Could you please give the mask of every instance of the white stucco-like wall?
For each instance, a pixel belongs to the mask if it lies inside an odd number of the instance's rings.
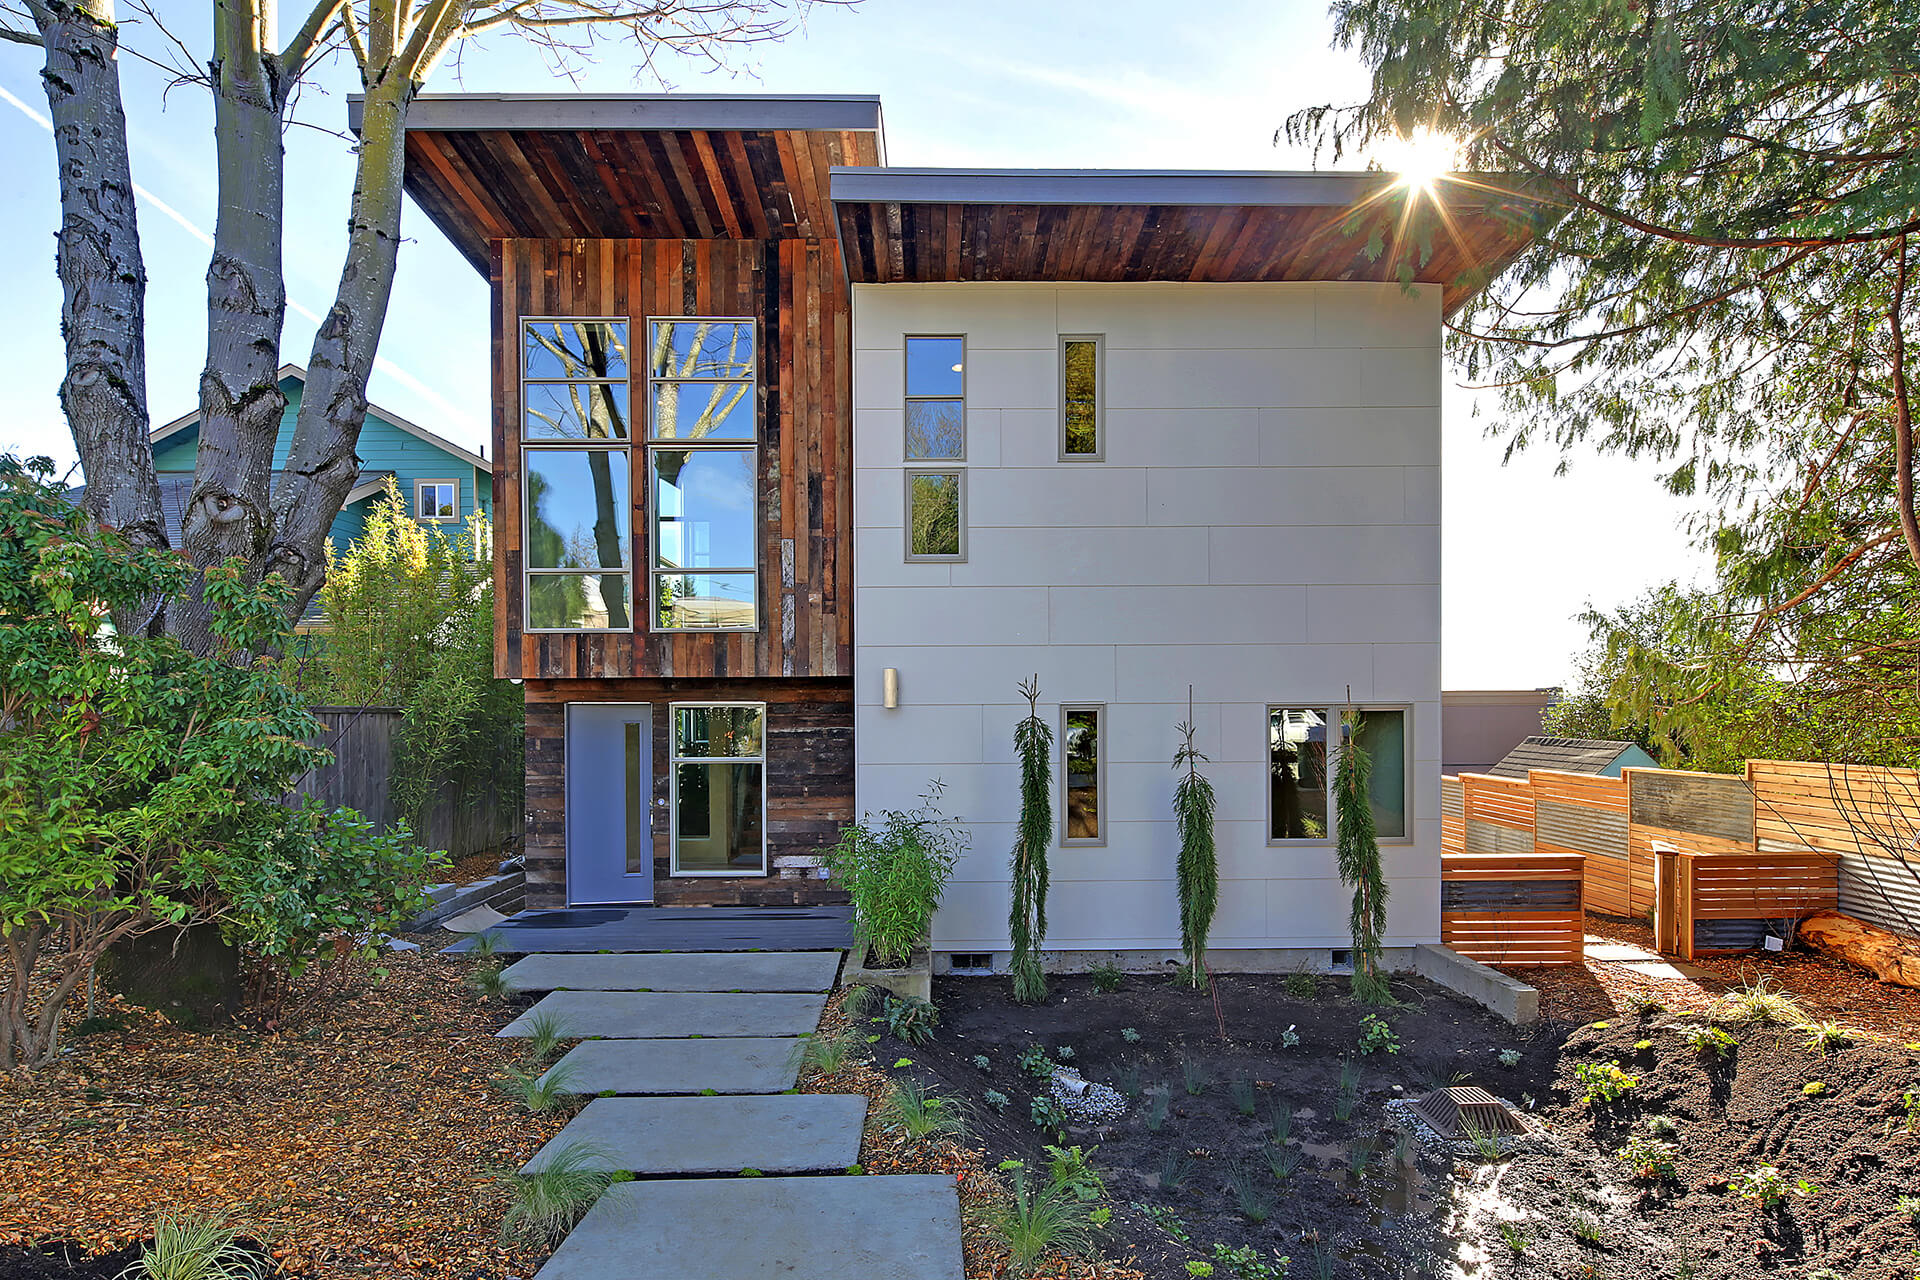
[[[1346,947],[1349,900],[1328,845],[1268,845],[1264,709],[1281,704],[1395,703],[1409,706],[1411,839],[1382,845],[1391,884],[1389,946],[1437,940],[1439,904],[1440,374],[1438,289],[1368,284],[934,285],[854,287],[856,804],[863,811],[910,806],[934,776],[946,783],[946,809],[967,819],[974,839],[935,923],[936,950],[1001,952],[1007,948],[1007,866],[1017,802],[1012,728],[1024,709],[1015,684],[1037,672],[1050,724],[1062,702],[1104,702],[1107,716],[1106,845],[1054,849],[1048,950],[1177,949],[1171,759],[1188,694],[1219,799],[1220,905],[1210,944],[1217,949]],[[967,335],[967,561],[907,564],[903,552],[903,365],[906,334]],[[1104,461],[1057,461],[1058,336],[1105,335]],[[899,669],[900,707],[882,708],[882,669]]]

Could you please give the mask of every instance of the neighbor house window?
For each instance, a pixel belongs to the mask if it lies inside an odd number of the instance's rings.
[[[959,560],[965,557],[965,460],[966,456],[965,339],[960,336],[910,336],[905,339],[905,401],[904,426],[906,555],[909,560]]]
[[[415,483],[415,518],[422,521],[454,521],[458,519],[458,485],[456,481],[442,480],[422,480]]]
[[[1060,455],[1063,460],[1100,460],[1104,443],[1102,413],[1103,341],[1099,336],[1067,336],[1061,338],[1061,430]]]
[[[1281,707],[1269,707],[1269,838],[1273,841],[1333,839],[1335,831],[1332,778],[1342,731],[1339,707]],[[1408,761],[1407,710],[1394,707],[1364,707],[1357,709],[1354,741],[1368,753],[1372,765],[1369,797],[1377,838],[1404,839],[1409,833],[1407,797]]]
[[[525,625],[528,630],[626,630],[632,627],[631,492],[628,323],[620,319],[542,318],[522,321],[521,437],[523,550],[525,578]]]
[[[652,529],[652,617],[655,630],[752,630],[757,628],[758,511],[757,500],[757,331],[751,319],[674,318],[650,320],[648,375],[648,468]]]
[[[765,705],[754,703],[672,705],[671,815],[672,872],[678,876],[765,875]]]
[[[1062,806],[1062,844],[1104,844],[1105,830],[1102,808],[1104,787],[1104,707],[1097,705],[1070,705],[1063,705],[1061,738],[1063,755],[1062,780],[1064,795]]]

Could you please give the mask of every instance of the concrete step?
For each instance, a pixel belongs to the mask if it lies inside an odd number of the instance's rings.
[[[867,1101],[862,1095],[778,1095],[774,1096],[596,1098],[521,1169],[525,1173],[537,1172],[566,1148],[583,1145],[590,1151],[589,1165],[646,1175],[722,1174],[751,1169],[767,1173],[796,1173],[844,1170],[858,1161]]]
[[[557,1018],[565,1038],[653,1039],[695,1037],[788,1037],[810,1033],[816,1028],[826,1003],[824,993],[676,993],[568,990],[550,993],[496,1034],[502,1037],[524,1037],[543,1014]]]
[[[797,1038],[737,1038],[590,1040],[577,1045],[546,1073],[564,1080],[567,1091],[579,1094],[699,1094],[710,1089],[721,1094],[779,1094],[794,1087],[806,1039]]]
[[[570,989],[607,991],[626,990],[669,992],[825,992],[833,986],[841,954],[835,950],[810,952],[750,952],[635,954],[534,954],[507,967],[502,976],[509,990],[517,992]]]
[[[960,1217],[954,1180],[937,1174],[900,1176],[676,1180],[618,1184],[608,1190],[537,1274],[536,1280],[826,1280],[963,1280]]]

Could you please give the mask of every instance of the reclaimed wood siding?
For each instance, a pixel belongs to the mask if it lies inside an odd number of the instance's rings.
[[[658,905],[799,905],[846,901],[844,891],[818,875],[820,853],[853,818],[853,697],[850,681],[759,680],[753,682],[588,680],[584,681],[528,681],[526,689],[527,778],[527,905],[531,910],[567,906],[565,840],[565,704],[572,701],[647,703],[652,707],[654,900]],[[744,699],[767,703],[766,777],[768,876],[673,878],[670,851],[669,703]]]
[[[533,680],[848,676],[851,671],[852,622],[851,561],[852,501],[849,297],[832,240],[496,240],[490,274],[494,292],[494,507],[496,514],[496,675]],[[759,628],[754,632],[667,632],[523,633],[519,327],[522,316],[626,316],[638,344],[648,316],[753,316],[760,322],[759,381]],[[644,448],[637,437],[630,452],[635,616],[644,625],[649,536]],[[633,403],[638,438],[645,384],[636,378]]]

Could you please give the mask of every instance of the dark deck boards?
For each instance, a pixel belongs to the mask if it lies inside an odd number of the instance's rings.
[[[851,909],[842,905],[801,908],[725,908],[582,907],[519,913],[489,931],[500,953],[708,951],[795,951],[845,949],[852,947]],[[451,953],[471,949],[471,939],[447,948]]]

